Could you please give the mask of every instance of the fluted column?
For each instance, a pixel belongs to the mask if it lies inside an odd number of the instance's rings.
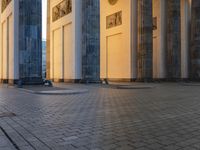
[[[170,79],[177,79],[181,77],[181,48],[180,28],[181,30],[180,21],[180,0],[167,0],[167,77]]]
[[[198,0],[193,0],[192,3],[192,29],[191,48],[191,64],[190,66],[191,70],[190,75],[192,79],[194,79],[199,80],[200,78],[200,17],[199,13],[200,7],[200,1]]]
[[[152,78],[152,51],[153,47],[152,34],[152,1],[150,0],[139,0],[138,3],[138,39],[137,58],[137,79],[140,80],[151,80]]]
[[[137,43],[138,39],[138,33],[137,35],[138,29],[138,21],[137,23],[138,17],[137,19],[138,11],[137,13],[138,0],[131,0],[132,7],[131,11],[132,15],[132,21],[131,19],[132,23],[132,67],[131,65],[132,71],[132,79],[134,79],[134,81],[137,77],[137,49],[138,45],[137,47],[138,41]]]
[[[2,68],[2,33],[1,28],[2,30],[1,22],[0,24],[0,84],[2,81],[2,73],[3,75]],[[1,5],[2,1],[0,1],[0,13],[1,11]],[[0,22],[1,20],[1,13],[0,15]]]
[[[42,50],[41,43],[42,39],[41,35],[42,29],[42,13],[41,15],[42,4],[41,0],[20,0],[19,3],[19,35],[20,33],[19,40],[19,70],[19,75],[22,80],[26,83],[28,84],[37,83],[41,83],[42,81]]]
[[[166,26],[166,0],[153,0],[153,16],[155,20],[155,26],[153,32],[153,75],[154,79],[165,79],[166,77]]]
[[[84,82],[96,82],[100,81],[100,1],[98,0],[86,0],[82,1],[82,78]]]
[[[181,78],[183,79],[187,79],[189,76],[189,52],[190,36],[190,29],[191,13],[191,0],[181,0]]]

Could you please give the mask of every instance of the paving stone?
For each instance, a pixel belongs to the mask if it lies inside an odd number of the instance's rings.
[[[167,145],[169,146],[165,146],[164,149],[165,150],[177,150],[182,148],[176,145]]]
[[[0,87],[0,111],[7,111],[15,113],[17,117],[12,117],[0,118],[0,124],[12,139],[21,149],[52,150],[103,150],[107,149],[122,150],[140,150],[144,149],[151,150],[156,150],[199,149],[200,133],[200,105],[199,101],[200,95],[200,91],[198,86],[186,86],[176,83],[170,83],[156,84],[151,83],[148,85],[156,88],[148,89],[118,89],[102,85],[58,84],[54,84],[60,88],[73,89],[88,89],[88,93],[73,95],[37,95],[29,93],[13,88]],[[0,142],[4,148],[13,148],[11,144],[7,144],[0,140]],[[5,136],[0,131],[0,138]]]
[[[30,146],[23,146],[18,148],[21,150],[34,150],[34,148]]]
[[[10,146],[8,147],[0,147],[0,149],[5,150],[16,150],[16,149]]]
[[[0,150],[2,149],[2,150],[6,149],[4,150],[15,150],[15,149],[11,142],[10,141],[0,129]]]
[[[8,148],[11,144],[9,140],[8,141],[7,137],[3,136],[0,136],[0,147],[6,147],[7,146]]]

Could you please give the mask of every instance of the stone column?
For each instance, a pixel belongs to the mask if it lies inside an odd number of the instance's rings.
[[[167,77],[170,79],[179,79],[181,76],[181,42],[180,33],[181,29],[180,22],[180,0],[167,0],[167,64]]]
[[[19,1],[13,1],[14,12],[13,13],[13,19],[14,21],[12,25],[13,30],[11,32],[14,32],[12,33],[11,33],[11,37],[9,38],[13,39],[10,41],[13,41],[13,45],[12,47],[10,43],[10,48],[12,49],[13,53],[11,60],[12,63],[9,65],[11,65],[10,69],[11,73],[9,74],[12,75],[8,78],[10,79],[9,84],[14,84],[12,83],[16,84],[18,82],[19,76],[19,60],[20,62],[18,55],[19,57],[19,44],[20,44],[18,40],[20,35],[19,28],[19,11],[20,13],[19,5]]]
[[[98,0],[84,0],[82,3],[82,78],[84,82],[96,82],[100,81],[100,1]]]
[[[160,31],[160,39],[161,37],[160,42],[161,42],[160,45],[161,43],[160,48],[160,63],[159,67],[160,73],[159,78],[162,79],[166,78],[166,33],[167,35],[166,30],[167,26],[166,25],[166,0],[160,0],[160,4],[161,10],[160,8],[161,13],[160,26],[161,26]]]
[[[1,36],[2,38],[2,33],[1,28],[2,30],[1,22],[0,25],[0,83],[2,83],[2,73],[3,75],[2,66],[2,39]],[[2,3],[1,5],[2,1],[0,1],[0,13],[1,11],[1,7]],[[0,15],[0,21],[1,19],[1,13]]]
[[[29,84],[38,84],[42,82],[42,43],[41,45],[42,39],[42,13],[41,15],[42,9],[42,4],[41,0],[20,0],[19,3],[19,55],[19,75],[20,79],[22,79],[24,83]]]
[[[152,55],[153,43],[152,39],[153,35],[152,30],[152,1],[150,0],[139,0],[138,3],[138,39],[137,58],[137,80],[143,80],[141,81],[151,80],[152,78]]]
[[[153,75],[154,79],[158,79],[161,80],[166,78],[166,26],[166,0],[153,0],[153,15],[154,21],[153,40]]]
[[[183,79],[187,79],[189,76],[189,51],[190,35],[190,24],[191,18],[190,20],[191,10],[191,0],[181,0],[181,78]]]
[[[132,33],[131,35],[132,41],[131,45],[132,43],[132,58],[131,62],[132,60],[131,66],[132,64],[131,69],[132,67],[132,78],[133,80],[137,79],[137,54],[138,34],[137,35],[138,29],[138,21],[136,20],[138,20],[137,16],[138,18],[137,8],[138,4],[138,0],[131,0],[132,7],[131,11],[132,17],[131,16],[132,21],[131,19],[132,27]]]
[[[199,13],[200,7],[200,1],[198,0],[193,0],[192,3],[192,16],[191,21],[192,26],[191,30],[192,28],[191,34],[192,32],[191,43],[191,60],[191,64],[190,69],[191,67],[190,73],[190,77],[195,80],[199,80],[200,78],[200,17]]]
[[[50,78],[50,0],[47,0],[47,33],[46,37],[47,35],[46,40],[46,79],[49,80]]]

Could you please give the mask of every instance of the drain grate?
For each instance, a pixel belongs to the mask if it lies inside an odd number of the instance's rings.
[[[0,113],[0,118],[11,117],[15,117],[17,115],[15,113],[9,112],[2,112],[4,113]]]

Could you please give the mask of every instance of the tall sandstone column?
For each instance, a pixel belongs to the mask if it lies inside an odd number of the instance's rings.
[[[152,60],[153,54],[152,56],[153,43],[152,36],[153,38],[152,25],[152,0],[139,0],[138,3],[138,39],[137,58],[137,80],[145,81],[147,80],[151,80],[152,78]]]
[[[84,0],[82,3],[82,78],[84,82],[96,82],[100,81],[100,42],[99,44],[100,38],[100,1],[98,0]]]
[[[167,77],[170,79],[179,79],[181,76],[181,44],[180,31],[181,27],[180,22],[180,0],[167,0]]]
[[[199,80],[200,78],[200,0],[193,0],[192,3],[192,31],[191,46],[191,64],[190,69],[191,67],[190,73],[190,77],[195,80]]]

